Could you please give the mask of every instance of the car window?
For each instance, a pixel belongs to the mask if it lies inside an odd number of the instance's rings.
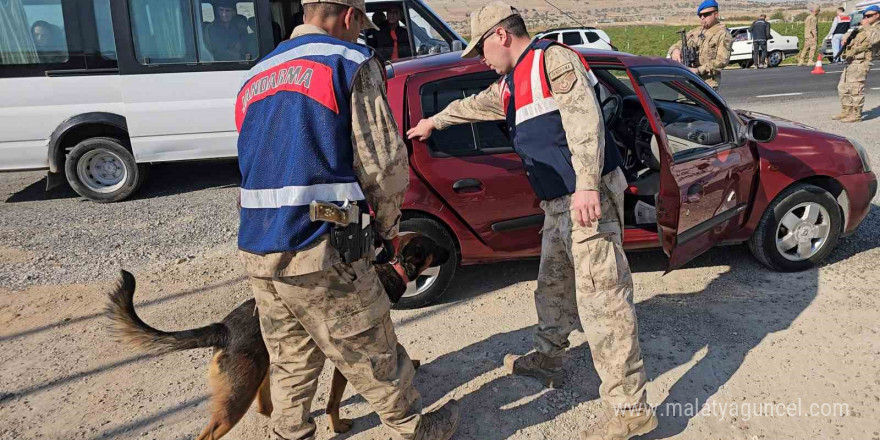
[[[600,40],[600,37],[594,32],[585,31],[584,33],[589,43],[594,43]]]
[[[99,50],[100,54],[104,59],[113,60],[117,59],[115,40],[112,24],[110,5],[110,0],[94,0],[93,2],[96,24]]]
[[[408,8],[413,39],[415,40],[416,54],[421,55],[450,52],[451,48],[451,41],[445,40],[442,33],[432,25],[430,21],[423,16],[420,12],[412,8]]]
[[[561,34],[563,36],[562,42],[567,45],[578,45],[583,44],[583,41],[580,32],[565,32]]]
[[[469,156],[512,152],[506,121],[489,121],[476,123],[455,125],[443,130],[434,132],[427,143],[433,156]],[[499,78],[494,72],[486,72],[441,80],[424,85],[420,91],[423,117],[430,117],[442,110],[453,101],[481,92]]]
[[[235,62],[255,60],[259,55],[256,21],[253,1],[230,2],[189,0],[128,0],[136,58],[144,65],[162,64]]]
[[[203,63],[214,62],[246,61],[253,60],[259,57],[259,50],[256,19],[253,1],[229,2],[230,3],[201,1],[199,7],[195,9],[196,32],[198,47],[199,61]]]
[[[727,139],[721,108],[694,83],[683,78],[674,79],[670,78],[662,81],[646,83],[645,88],[658,110],[661,120],[666,132],[669,146],[676,161],[686,161],[689,155],[704,152],[725,143]]]
[[[557,33],[552,33],[548,34],[541,38],[551,40],[558,41],[559,34]]]
[[[18,65],[64,63],[69,60],[69,51],[65,29],[66,25],[63,12],[62,0],[18,0],[12,1],[0,2],[0,21],[5,29],[0,34],[0,65]]]

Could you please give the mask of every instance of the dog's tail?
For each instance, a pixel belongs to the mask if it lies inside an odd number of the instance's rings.
[[[175,332],[166,332],[153,328],[142,321],[134,309],[133,298],[136,284],[133,275],[122,269],[121,275],[114,289],[108,294],[110,300],[105,309],[107,315],[113,322],[112,332],[116,338],[150,353],[159,354],[174,351],[208,347],[225,348],[228,342],[228,334],[226,326],[220,323],[216,323],[200,328]]]

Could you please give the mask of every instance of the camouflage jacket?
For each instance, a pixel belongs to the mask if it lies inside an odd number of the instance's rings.
[[[870,63],[875,59],[880,58],[880,21],[871,26],[862,26],[854,38],[851,34],[847,37],[854,40],[848,43],[842,57],[849,62],[864,61]]]
[[[352,127],[352,144],[354,148],[354,171],[367,200],[376,214],[374,223],[378,233],[384,238],[392,238],[398,234],[401,207],[409,182],[408,153],[388,104],[386,94],[383,67],[377,59],[373,58],[365,63],[356,74],[351,99]],[[240,257],[249,275],[258,277],[291,276],[321,271],[342,261],[337,251],[330,246],[328,236],[324,235],[305,250],[261,255],[240,251]],[[300,25],[294,31],[291,38],[314,33],[326,33],[323,29],[309,25]]]
[[[733,42],[733,38],[723,24],[719,23],[705,30],[701,27],[693,29],[686,34],[687,47],[697,51],[698,57],[698,74],[709,85],[717,88],[720,84],[721,71],[729,64]],[[681,40],[671,46],[668,52],[670,54],[676,49],[681,49]]]
[[[805,41],[817,39],[818,28],[817,17],[811,14],[805,18],[804,23],[804,37]]]
[[[569,149],[572,155],[572,161],[577,181],[576,190],[599,190],[604,158],[604,127],[598,103],[587,78],[587,71],[581,62],[578,54],[561,46],[553,45],[544,52],[545,67],[550,83],[551,92],[558,106]],[[485,121],[505,120],[505,112],[501,97],[501,84],[499,80],[480,93],[452,102],[442,111],[431,117],[437,129],[441,130],[455,124]]]

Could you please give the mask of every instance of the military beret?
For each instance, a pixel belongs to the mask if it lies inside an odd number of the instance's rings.
[[[704,0],[699,6],[697,10],[697,11],[698,16],[702,10],[709,8],[713,8],[719,9],[718,1],[714,0]]]
[[[880,13],[880,6],[876,5],[869,5],[863,12],[863,14],[869,12],[876,12]]]

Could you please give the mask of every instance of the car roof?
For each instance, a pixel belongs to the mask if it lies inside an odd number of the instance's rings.
[[[412,58],[393,62],[392,67],[395,77],[408,76],[440,69],[481,64],[478,57],[463,59],[460,51]],[[647,66],[674,66],[681,67],[681,64],[670,59],[662,58],[639,56],[621,52],[577,47],[573,49],[585,56],[588,62],[600,62],[604,61],[619,62],[628,67]]]
[[[598,28],[586,26],[588,27],[565,27],[549,29],[541,32],[538,34],[545,34],[553,32],[566,31],[590,30],[599,30],[597,29]]]

